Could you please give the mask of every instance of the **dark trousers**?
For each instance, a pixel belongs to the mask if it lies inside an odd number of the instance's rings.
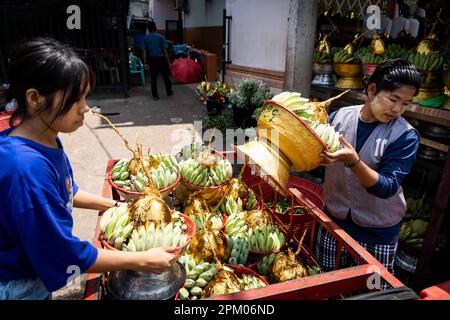
[[[157,77],[160,72],[162,76],[164,81],[167,95],[172,92],[171,86],[171,82],[169,76],[169,68],[168,63],[165,57],[154,57],[149,59],[150,73],[151,77],[151,81],[152,97],[159,97],[158,93],[157,84]]]

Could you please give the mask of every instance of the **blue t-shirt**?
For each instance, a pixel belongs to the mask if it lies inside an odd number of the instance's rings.
[[[7,136],[14,128],[0,132],[0,273],[0,281],[7,281],[21,279],[33,279],[40,278],[49,291],[54,291],[66,285],[73,277],[75,269],[82,273],[89,269],[96,260],[98,251],[88,241],[81,241],[72,235],[73,221],[71,213],[73,204],[73,197],[79,189],[73,180],[72,168],[60,141],[57,137],[58,149],[48,147],[22,137]]]
[[[164,49],[167,49],[168,47],[166,40],[161,34],[154,32],[150,33],[144,37],[143,41],[145,49],[150,58],[160,58],[165,56],[164,51]]]
[[[133,36],[133,40],[136,47],[137,48],[140,50],[144,50],[145,48],[144,44],[145,34],[143,31],[137,30],[136,30]]]
[[[411,129],[402,134],[396,141],[387,147],[376,170],[379,175],[379,181],[373,186],[366,188],[367,192],[375,196],[382,198],[388,198],[394,195],[397,191],[404,179],[410,172],[415,160],[420,141],[419,135],[415,130]],[[362,227],[354,223],[349,212],[346,220],[340,220],[331,215],[328,216],[351,236],[356,240],[372,244],[390,244],[396,242],[397,238],[402,222],[390,227],[380,228]],[[367,123],[359,120],[357,130],[355,151],[358,153],[379,122]],[[335,112],[330,115],[329,121],[332,122],[336,113]]]

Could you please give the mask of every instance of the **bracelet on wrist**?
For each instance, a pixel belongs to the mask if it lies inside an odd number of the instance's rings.
[[[344,166],[348,168],[351,168],[356,166],[361,161],[359,157],[358,158],[358,159],[350,163],[344,163]]]

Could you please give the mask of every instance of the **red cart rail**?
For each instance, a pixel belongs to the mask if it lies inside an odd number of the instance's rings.
[[[298,245],[300,234],[299,230],[303,230],[308,224],[308,233],[300,253],[310,264],[318,266],[314,252],[315,244],[315,231],[320,224],[338,240],[338,246],[337,265],[339,265],[342,247],[347,251],[359,265],[323,273],[296,280],[275,284],[261,288],[213,298],[224,300],[250,300],[255,299],[300,300],[340,298],[356,293],[376,291],[367,286],[375,277],[379,277],[380,281],[385,281],[393,288],[401,288],[405,286],[379,262],[326,215],[313,203],[298,190],[290,187],[287,192],[293,206],[301,207],[306,214],[294,215],[292,209],[288,219],[283,221],[275,214],[274,221],[287,232],[294,246]],[[90,275],[86,284],[85,299],[89,300],[101,298],[99,290],[104,289],[105,279],[102,275]],[[263,189],[257,186],[263,184],[262,179],[259,183],[249,182],[250,174],[244,173],[243,178],[255,192],[258,197],[263,197],[258,191]],[[118,199],[118,195],[112,190],[106,178],[104,179],[103,196]],[[100,212],[95,235],[95,247],[102,248],[101,244],[98,239],[99,235],[99,222],[102,212]],[[105,177],[112,170],[115,160],[109,160]],[[275,203],[278,196],[276,192],[272,190]]]

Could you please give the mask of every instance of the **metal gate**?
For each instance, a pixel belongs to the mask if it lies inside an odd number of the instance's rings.
[[[128,91],[128,60],[126,34],[126,17],[128,10],[128,1],[122,0],[98,0],[94,1],[84,0],[73,1],[47,0],[30,1],[18,0],[0,0],[0,77],[3,82],[7,82],[7,58],[12,47],[18,41],[39,36],[50,36],[73,47],[85,61],[94,73],[97,88],[108,89],[116,89],[121,88],[126,96]],[[67,26],[67,19],[71,16],[71,12],[67,13],[67,8],[71,5],[78,5],[80,10],[81,29],[70,30]]]

